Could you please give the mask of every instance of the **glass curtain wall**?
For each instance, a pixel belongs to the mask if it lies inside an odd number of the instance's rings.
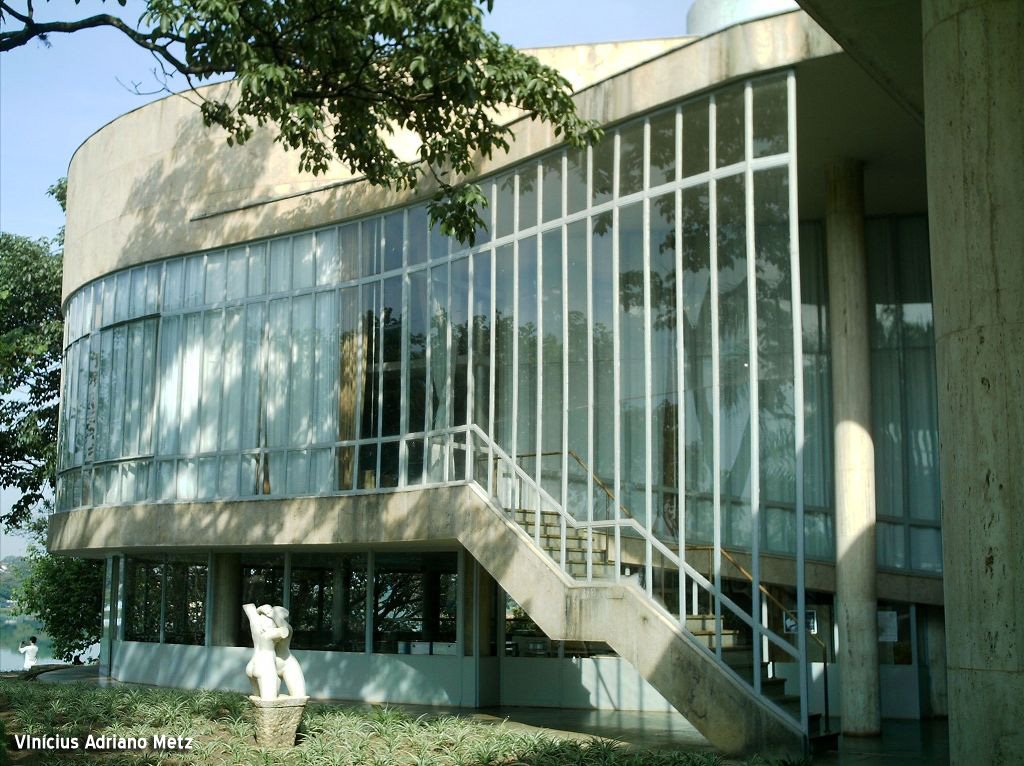
[[[325,494],[461,480],[466,476],[466,424],[478,426],[577,520],[597,523],[628,519],[676,552],[685,543],[795,553],[795,411],[791,361],[788,81],[783,74],[737,86],[623,124],[590,150],[557,150],[485,182],[488,228],[469,249],[430,228],[423,205],[315,231],[139,266],[88,285],[69,299],[60,446],[59,508],[160,501]],[[829,470],[804,472],[805,494],[825,498]],[[649,559],[643,545],[622,558]],[[831,527],[823,512],[810,526]]]
[[[609,128],[600,143],[585,150],[557,149],[483,181],[485,226],[470,248],[430,230],[422,204],[327,228],[169,260],[111,275],[78,291],[69,301],[60,454],[59,507],[359,492],[471,478],[510,509],[561,514],[557,561],[585,556],[570,573],[579,577],[632,578],[672,614],[711,614],[714,618],[713,652],[721,656],[723,613],[760,659],[762,639],[796,650],[775,631],[798,597],[768,611],[759,589],[763,555],[802,559],[805,525],[828,538],[827,502],[804,520],[803,500],[827,498],[829,469],[815,458],[804,469],[804,386],[812,379],[802,359],[799,301],[794,150],[795,75],[785,72],[733,85]],[[779,579],[798,589],[803,573],[792,562]],[[526,492],[506,492],[516,471]],[[827,555],[826,544],[812,541],[807,548]],[[750,669],[748,680],[758,688],[761,674]]]
[[[778,76],[731,88],[624,124],[588,151],[559,150],[482,184],[492,204],[485,212],[490,227],[470,250],[430,229],[422,205],[348,224],[140,267],[99,280],[74,294],[68,305],[58,507],[348,492],[460,479],[464,474],[465,434],[448,430],[474,423],[579,520],[631,519],[666,543],[723,544],[749,550],[754,544],[752,518],[771,519],[763,544],[771,551],[795,553],[794,416],[789,303],[787,78]],[[829,482],[823,467],[805,474],[805,493]],[[755,403],[752,379],[766,388]]]
[[[927,224],[923,217],[870,218],[866,223],[866,243],[869,261],[869,297],[873,310],[871,333],[872,400],[875,459],[878,566],[885,568],[939,574],[942,568],[939,502],[937,401]],[[832,434],[827,292],[823,225],[817,222],[801,223],[800,234],[806,440],[804,449],[807,556],[825,559],[834,557],[834,535],[829,508],[832,504]],[[777,527],[769,523],[769,536]]]
[[[877,552],[879,566],[939,574],[942,570],[938,462],[937,395],[927,220],[921,217],[869,219],[865,230],[869,264],[869,294],[874,310],[871,335],[873,433],[875,444]]]

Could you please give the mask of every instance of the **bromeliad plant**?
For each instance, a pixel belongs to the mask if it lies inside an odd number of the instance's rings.
[[[87,736],[86,734],[152,738],[155,733],[192,738],[191,751],[47,754],[46,764],[102,764],[106,766],[226,766],[262,764],[269,766],[720,766],[724,763],[718,753],[636,750],[610,739],[562,739],[547,733],[517,731],[506,725],[475,721],[447,714],[411,716],[396,707],[345,707],[327,704],[310,704],[295,748],[269,751],[257,747],[245,697],[237,693],[128,687],[102,688],[86,685],[62,685],[0,680],[0,713],[9,709],[8,734]],[[748,766],[772,766],[771,762],[755,758]]]

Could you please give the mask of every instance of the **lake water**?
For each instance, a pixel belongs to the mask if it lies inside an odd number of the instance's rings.
[[[52,664],[59,661],[53,659],[50,639],[40,629],[37,622],[23,616],[2,618],[0,625],[0,671],[21,670],[24,665],[24,656],[18,651],[19,641],[27,641],[32,634],[38,637],[39,652],[37,659],[38,664]]]

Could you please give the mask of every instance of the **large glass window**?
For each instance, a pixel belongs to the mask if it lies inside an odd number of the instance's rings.
[[[473,243],[455,243],[430,226],[422,203],[355,221],[126,270],[89,284],[69,299],[60,448],[59,507],[369,491],[473,479],[520,511],[562,508],[591,530],[573,530],[553,553],[575,577],[634,577],[673,614],[697,608],[736,610],[679,573],[683,557],[721,583],[711,564],[731,548],[758,574],[758,553],[793,556],[802,534],[810,557],[832,556],[831,463],[826,290],[819,229],[795,225],[792,115],[795,75],[786,72],[739,83],[607,127],[602,142],[585,149],[558,147],[482,181],[485,223]],[[869,230],[876,313],[872,342],[880,445],[879,551],[883,564],[927,570],[937,567],[939,549],[930,310],[920,225],[891,221]],[[382,557],[370,584],[374,643],[392,651],[445,640],[441,604],[454,572],[437,570],[434,585],[421,583],[424,569]],[[339,638],[339,558],[298,562],[289,594],[311,646],[355,641],[356,626]],[[276,565],[251,561],[250,588],[275,592],[284,586]],[[755,587],[739,598],[747,626],[760,619]],[[804,306],[793,310],[798,247],[806,251],[799,277]],[[501,453],[515,461],[524,475],[515,483]],[[794,345],[797,319],[803,327],[802,344]]]
[[[126,640],[201,645],[205,643],[206,604],[208,567],[206,560],[162,555],[151,557],[128,557],[125,564],[124,636]]]
[[[183,558],[169,557],[165,569],[164,642],[172,643],[203,645],[205,641],[206,603],[208,567],[206,561],[200,562]]]
[[[126,560],[125,576],[124,637],[129,641],[159,642],[161,634],[161,609],[165,563],[163,556],[146,558],[135,557]]]
[[[422,654],[455,654],[457,615],[457,555],[453,553],[425,553],[421,554],[376,554],[374,566],[373,652],[381,653]]]
[[[927,222],[923,217],[869,220],[865,231],[869,262],[869,295],[874,308],[871,336],[873,434],[875,447],[876,511],[878,522],[878,563],[883,566],[937,573],[942,572],[938,464],[937,400]]]
[[[290,577],[290,623],[294,631],[292,648],[361,652],[365,650],[366,558],[365,554],[325,555],[294,555],[291,560]]]
[[[788,77],[774,74],[607,128],[605,140],[587,150],[560,148],[483,181],[488,227],[470,247],[453,242],[429,225],[424,205],[324,228],[132,268],[88,284],[69,299],[60,438],[59,507],[361,491],[463,479],[472,442],[465,424],[480,428],[579,520],[635,519],[668,544],[710,545],[717,530],[724,545],[751,549],[755,515],[765,551],[793,554],[796,540],[795,390],[792,377]],[[870,236],[877,312],[871,343],[878,396],[880,552],[887,565],[935,569],[939,559],[930,302],[922,292],[921,226],[891,223]],[[824,274],[812,227],[802,227],[804,301],[805,539],[811,556],[831,556],[831,468]]]

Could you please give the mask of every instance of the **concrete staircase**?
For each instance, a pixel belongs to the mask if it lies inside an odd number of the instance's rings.
[[[477,484],[471,485],[481,504],[472,524],[459,526],[459,541],[524,609],[534,621],[551,639],[571,641],[601,641],[639,670],[645,679],[655,688],[717,748],[729,755],[757,753],[768,755],[804,753],[805,739],[797,720],[755,694],[751,688],[727,672],[696,636],[687,633],[632,582],[614,583],[614,563],[608,563],[607,544],[588,543],[586,530],[566,529],[566,572],[560,568],[562,519],[558,513],[542,513],[538,530],[536,510],[507,512]],[[585,551],[588,544],[595,545],[594,577],[606,576],[606,581],[579,582],[572,577],[586,577]],[[737,646],[733,659],[740,663],[747,649]]]
[[[609,537],[607,533],[593,532],[591,540],[587,530],[566,525],[565,534],[565,570],[573,579],[587,579],[587,552],[589,546],[593,546],[591,573],[592,578],[598,580],[613,580],[615,576],[615,565],[611,558],[609,547]],[[520,509],[513,512],[513,519],[556,563],[561,562],[562,516],[556,511],[538,511]],[[539,522],[539,533],[535,530]]]
[[[740,631],[731,629],[723,629],[721,634],[722,660],[741,677],[753,680],[754,651]],[[786,680],[772,676],[770,663],[762,661],[758,670],[761,676],[761,694],[788,712],[796,719],[800,713],[800,699],[798,695],[788,695],[785,690]],[[711,614],[687,615],[686,626],[691,634],[711,651],[715,652],[715,616]]]

